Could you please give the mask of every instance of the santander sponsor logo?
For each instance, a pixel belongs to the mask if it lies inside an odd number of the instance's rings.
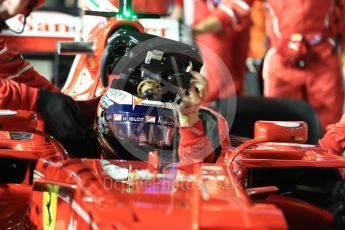
[[[7,31],[2,32],[7,35],[20,36],[29,36],[52,37],[60,37],[75,38],[78,34],[80,30],[81,25],[77,18],[66,14],[50,12],[34,12],[27,18],[25,28],[23,33],[19,35],[7,30]],[[8,20],[7,21],[7,25],[14,30],[20,31],[22,29],[24,22],[24,15],[19,15]]]

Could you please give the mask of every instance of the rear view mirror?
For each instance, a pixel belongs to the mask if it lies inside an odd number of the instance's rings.
[[[254,129],[254,140],[265,140],[265,142],[281,142],[302,143],[306,143],[307,139],[308,128],[306,123],[302,121],[295,121],[291,122],[283,121],[256,121]]]
[[[256,121],[254,128],[254,139],[244,143],[235,150],[230,161],[230,163],[240,154],[246,149],[252,146],[260,143],[269,142],[277,142],[300,143],[306,143],[307,139],[308,128],[306,123],[302,121],[295,121],[291,122],[281,121]]]

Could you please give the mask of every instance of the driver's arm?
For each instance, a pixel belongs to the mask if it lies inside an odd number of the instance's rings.
[[[184,163],[207,162],[213,162],[215,156],[214,151],[208,138],[204,130],[201,120],[200,119],[197,123],[192,126],[186,127],[180,127],[180,139],[178,152],[180,160],[180,162]]]
[[[345,113],[338,123],[330,125],[326,128],[326,133],[323,138],[319,141],[320,146],[331,151],[332,152],[341,155],[345,149]]]
[[[199,117],[199,108],[201,104],[205,98],[207,94],[207,90],[208,86],[207,81],[201,74],[195,72],[191,72],[194,78],[191,82],[191,87],[187,95],[185,92],[179,91],[179,93],[181,100],[178,106],[178,110],[180,127],[179,126],[180,134],[180,139],[178,153],[180,160],[180,162],[184,163],[203,162],[212,162],[214,159],[214,151],[208,138],[204,130],[202,122]]]

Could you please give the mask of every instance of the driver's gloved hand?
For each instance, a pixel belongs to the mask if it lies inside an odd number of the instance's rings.
[[[71,98],[61,93],[55,93],[45,90],[41,89],[39,94],[38,101],[38,108],[37,112],[41,114],[44,118],[45,122],[46,131],[64,145],[67,143],[78,142],[83,142],[86,138],[86,131],[78,124],[80,111],[79,107],[75,101]]]

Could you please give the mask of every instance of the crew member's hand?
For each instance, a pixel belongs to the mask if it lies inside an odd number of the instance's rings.
[[[222,24],[220,20],[216,17],[214,16],[210,16],[196,25],[192,28],[192,34],[193,38],[198,37],[196,36],[208,33],[217,33],[221,31],[222,29]]]
[[[38,112],[44,117],[45,121],[46,130],[49,134],[53,136],[64,145],[66,143],[70,143],[74,141],[78,142],[85,140],[86,134],[85,130],[78,124],[79,118],[79,108],[75,101],[70,97],[60,93],[55,93],[45,90],[41,89],[38,100]]]
[[[1,2],[1,0],[0,1],[1,5],[0,6],[0,16],[2,20],[6,20],[17,15],[17,14],[26,13],[28,5],[29,5],[32,0],[5,0]]]
[[[344,113],[340,121],[334,124],[328,126],[327,125],[326,132],[323,138],[319,140],[319,145],[335,154],[342,155],[345,150],[345,115]]]
[[[199,73],[195,72],[191,72],[192,76],[195,78],[191,80],[191,86],[188,92],[183,92],[179,87],[178,93],[181,98],[178,104],[178,110],[180,126],[183,127],[193,126],[195,124],[199,121],[199,108],[201,104],[205,98],[207,94],[208,84],[207,80]]]
[[[181,6],[175,5],[173,8],[169,17],[171,19],[177,20],[181,20],[183,17],[183,8]]]

